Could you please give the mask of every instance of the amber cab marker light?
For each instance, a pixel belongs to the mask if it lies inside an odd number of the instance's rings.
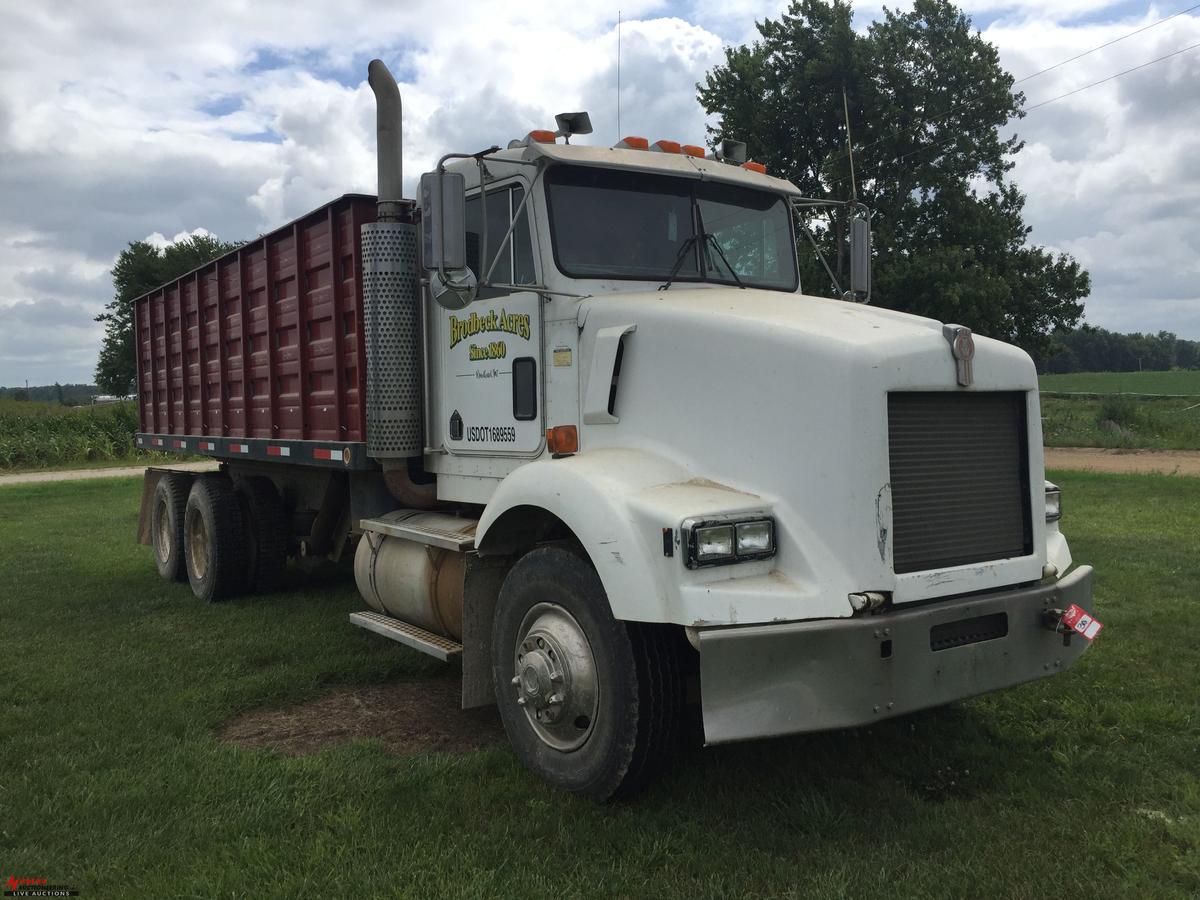
[[[563,425],[547,429],[547,444],[552,453],[559,454],[570,454],[578,451],[578,434],[576,425]]]
[[[692,145],[682,145],[681,149],[683,154],[694,157],[703,158],[705,155],[705,151],[703,147]]]
[[[677,154],[681,153],[681,146],[678,142],[667,140],[659,140],[653,145],[652,149],[656,151],[667,153]]]
[[[649,143],[647,139],[643,137],[633,136],[627,136],[614,146],[615,149],[624,149],[645,150],[649,150]]]
[[[552,144],[556,142],[556,135],[554,131],[546,130],[533,130],[527,136],[526,140],[542,143]]]
[[[748,161],[742,164],[743,168],[765,175],[767,173],[767,169],[764,164],[752,161]]]

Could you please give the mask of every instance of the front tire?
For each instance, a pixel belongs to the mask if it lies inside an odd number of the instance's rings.
[[[600,579],[588,561],[561,547],[541,547],[522,557],[507,575],[498,600],[492,639],[493,675],[500,714],[516,755],[528,769],[555,786],[602,801],[629,796],[644,788],[669,763],[678,745],[684,703],[677,636],[671,627],[615,621]]]
[[[224,599],[239,593],[245,583],[246,565],[245,549],[246,539],[240,504],[231,482],[221,475],[196,478],[188,497],[184,519],[184,545],[188,579],[196,597],[206,601]]]

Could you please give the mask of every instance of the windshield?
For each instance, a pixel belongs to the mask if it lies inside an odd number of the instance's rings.
[[[706,281],[794,291],[798,283],[789,210],[783,197],[772,193],[713,182],[590,167],[556,165],[545,174],[555,257],[560,270],[570,277],[629,279],[656,281]]]

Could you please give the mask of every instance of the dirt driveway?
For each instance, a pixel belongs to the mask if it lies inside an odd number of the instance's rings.
[[[20,473],[16,474],[0,475],[0,486],[19,484],[62,481],[72,481],[90,479],[141,476],[148,466],[135,466],[131,467],[119,467]],[[202,461],[175,464],[161,463],[160,467],[191,471],[200,471],[215,470],[217,466],[216,462]]]
[[[1200,451],[1174,450],[1119,450],[1096,448],[1045,448],[1045,465],[1047,469],[1062,469],[1085,470],[1106,473],[1155,473],[1200,476]]]
[[[1047,469],[1087,470],[1106,473],[1155,473],[1200,476],[1200,451],[1170,450],[1118,450],[1095,448],[1045,448],[1045,463]],[[85,469],[0,475],[0,485],[136,476],[141,475],[147,466]],[[203,471],[216,469],[216,462],[201,461],[162,466],[191,471]]]

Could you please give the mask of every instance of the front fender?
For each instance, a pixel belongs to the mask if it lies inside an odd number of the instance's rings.
[[[602,449],[559,459],[543,459],[527,464],[506,477],[489,502],[476,530],[476,545],[485,553],[489,542],[500,537],[491,531],[507,512],[523,507],[536,507],[554,515],[572,530],[597,570],[616,619],[689,625],[729,624],[795,617],[797,588],[773,569],[771,559],[712,569],[687,570],[681,555],[679,526],[684,518],[729,513],[770,513],[773,503],[766,498],[692,476],[684,467],[655,454],[640,450]],[[663,531],[671,528],[672,556],[666,556]]]

